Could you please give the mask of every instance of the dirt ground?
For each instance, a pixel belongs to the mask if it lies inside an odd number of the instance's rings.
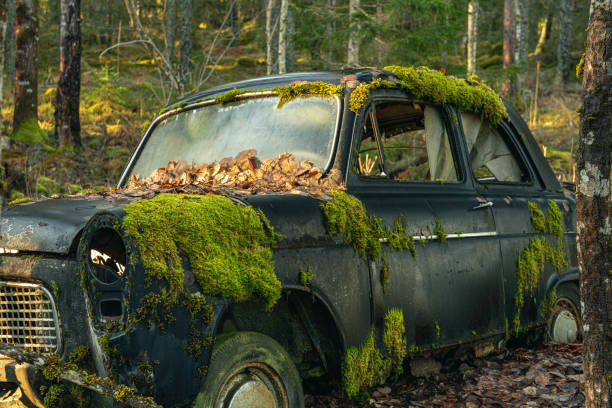
[[[506,407],[554,407],[571,408],[584,406],[581,345],[557,344],[545,344],[534,349],[516,348],[480,359],[468,358],[444,366],[438,375],[428,378],[416,378],[409,375],[401,378],[396,382],[372,389],[370,400],[361,405],[350,401],[342,393],[339,387],[335,386],[331,392],[325,395],[317,395],[316,390],[306,390],[306,408],[344,408],[365,407],[386,408],[397,407],[406,408],[439,407],[447,408]]]

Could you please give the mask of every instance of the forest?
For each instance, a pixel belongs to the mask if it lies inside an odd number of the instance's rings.
[[[334,70],[364,66],[409,65],[426,66],[460,76],[473,73],[507,97],[522,113],[561,179],[574,180],[580,84],[575,71],[583,53],[589,9],[588,1],[516,0],[507,16],[504,1],[426,0],[274,0],[105,0],[80,4],[80,27],[72,10],[72,31],[60,40],[62,11],[80,2],[57,0],[17,1],[25,16],[15,19],[15,1],[6,0],[2,118],[2,134],[8,136],[1,160],[6,170],[3,193],[7,201],[114,187],[125,164],[151,119],[161,108],[180,98],[221,84],[263,75],[295,71]],[[76,99],[57,99],[62,47],[73,47],[72,66],[67,65],[77,77]],[[28,48],[16,51],[15,33],[28,29],[39,40],[20,45]],[[58,132],[64,124],[56,124],[56,114],[77,109],[68,132]],[[18,84],[26,79],[32,83],[30,91]],[[511,40],[510,51],[505,52],[504,38]],[[75,35],[80,36],[80,46],[71,45]],[[503,87],[507,83],[515,84],[510,94]],[[505,18],[511,20],[504,31]]]
[[[602,123],[609,114],[589,111],[598,104],[586,100],[601,90],[609,93],[603,107],[609,107],[610,83],[593,81],[593,54],[588,51],[594,14],[608,25],[599,45],[612,37],[612,6],[608,0],[131,0],[0,0],[0,207],[77,194],[118,194],[117,182],[151,121],[181,100],[217,86],[256,77],[297,72],[338,71],[349,74],[366,67],[404,66],[429,67],[434,73],[463,78],[487,85],[514,107],[524,119],[558,180],[578,194],[578,262],[602,278],[610,270],[609,179],[599,173],[600,191],[586,190],[593,167],[587,156],[603,162],[604,175],[609,175],[609,132]],[[612,395],[609,388],[591,396],[597,384],[610,385],[612,376],[595,375],[583,367],[581,344],[544,344],[535,349],[514,348],[492,357],[447,360],[440,366],[425,364],[411,373],[375,387],[357,404],[336,384],[307,383],[304,387],[306,407],[516,406],[530,405],[562,407],[597,406],[593,401]],[[600,326],[597,339],[589,336],[585,327],[585,349],[592,350],[584,366],[607,371],[611,359],[598,358],[610,347],[610,336]],[[588,299],[587,310],[594,310],[610,298]],[[593,138],[608,148],[599,156],[593,152]],[[595,278],[585,275],[580,280],[597,287]],[[601,140],[587,130],[600,126]],[[97,390],[85,381],[77,384]],[[600,320],[609,324],[609,314]],[[598,318],[607,313],[600,307]],[[334,188],[331,182],[320,189]]]

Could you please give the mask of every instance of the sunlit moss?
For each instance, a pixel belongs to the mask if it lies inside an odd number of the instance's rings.
[[[301,270],[300,273],[300,280],[303,286],[309,288],[311,287],[314,276],[314,275],[309,265],[306,270]]]
[[[533,228],[538,232],[542,234],[546,234],[546,218],[543,213],[538,204],[535,202],[528,201],[528,208],[530,213],[531,221]]]
[[[358,112],[362,108],[363,108],[371,91],[375,89],[384,88],[390,88],[399,87],[396,83],[378,78],[373,81],[369,83],[361,83],[356,89],[351,92],[350,97],[350,110],[354,112]]]
[[[402,310],[397,308],[390,308],[385,317],[385,326],[383,336],[383,342],[391,361],[391,368],[396,378],[403,373],[403,365],[407,352],[407,342],[405,336],[404,318]]]
[[[438,242],[442,243],[446,243],[447,235],[444,230],[442,226],[437,218],[434,218],[434,223],[435,223],[434,227],[433,232],[437,237]]]
[[[312,96],[337,96],[342,99],[344,94],[343,86],[330,84],[324,82],[318,81],[316,82],[295,84],[274,88],[271,90],[277,93],[280,99],[277,108],[281,108],[284,104],[299,97]]]
[[[382,355],[376,348],[374,336],[374,329],[372,329],[366,340],[359,348],[351,347],[347,351],[342,370],[342,380],[344,389],[348,397],[358,401],[363,402],[368,399],[367,389],[384,382],[386,378],[385,372],[390,362],[385,360]]]
[[[489,87],[485,85],[475,76],[470,76],[466,81],[453,76],[448,76],[438,71],[423,67],[410,67],[388,66],[384,69],[394,74],[402,83],[401,87],[408,91],[414,98],[442,105],[451,104],[461,110],[474,111],[481,113],[482,117],[490,123],[495,124],[508,117],[505,107],[500,97]]]
[[[255,297],[261,299],[266,308],[271,308],[280,296],[281,286],[275,273],[272,258],[272,248],[278,238],[262,213],[250,207],[237,203],[226,197],[214,195],[198,196],[193,195],[161,194],[151,199],[137,201],[124,207],[126,214],[122,221],[122,227],[139,251],[144,269],[149,279],[155,279],[162,285],[161,292],[146,296],[139,310],[138,320],[165,326],[172,308],[178,304],[183,287],[184,276],[183,257],[187,259],[197,282],[205,295],[226,297],[241,302]]]
[[[583,75],[584,71],[585,58],[586,54],[584,53],[583,53],[579,62],[576,67],[576,77],[577,79],[581,79]]]
[[[29,202],[31,201],[31,198],[27,197],[22,197],[24,198],[19,198],[11,201],[7,204],[9,205],[14,205]]]
[[[544,322],[548,320],[552,314],[554,306],[557,300],[556,288],[551,291],[548,294],[540,304],[540,316]]]

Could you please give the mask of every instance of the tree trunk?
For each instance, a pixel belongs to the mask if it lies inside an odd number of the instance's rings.
[[[516,62],[522,62],[528,60],[529,32],[529,0],[516,0],[516,35],[515,58]]]
[[[359,35],[360,27],[355,18],[359,10],[360,6],[360,0],[349,0],[349,9],[350,33],[349,35],[348,46],[347,65],[350,67],[359,67],[359,50],[360,46]]]
[[[383,41],[380,35],[383,31],[384,9],[383,0],[376,0],[376,21],[378,33],[375,39],[376,47],[376,55],[377,67],[383,67],[383,54],[384,56]]]
[[[7,28],[8,24],[7,17],[7,7],[11,0],[0,0],[0,124],[2,121],[2,117],[1,112],[3,104],[3,80],[4,60]],[[4,168],[0,166],[0,215],[2,209],[5,186],[4,182],[5,178],[5,174]],[[5,143],[5,139],[1,131],[1,126],[0,128],[0,162],[1,164],[2,152]]]
[[[574,0],[560,0],[559,21],[559,35],[557,61],[557,73],[556,80],[557,84],[564,86],[566,85],[569,79],[572,43],[573,25]]]
[[[7,24],[5,42],[5,51],[4,55],[5,59],[6,86],[13,89],[15,76],[15,30],[16,8],[16,0],[6,0],[7,12]]]
[[[330,13],[331,17],[328,17],[326,23],[326,39],[327,43],[326,58],[328,64],[332,62],[334,58],[333,57],[333,51],[334,47],[333,35],[335,31],[335,26],[334,22],[335,18],[335,14],[336,0],[328,0],[328,6],[331,12]]]
[[[287,49],[288,27],[288,6],[289,0],[281,0],[280,11],[279,29],[278,50],[278,73],[283,74],[287,72]]]
[[[266,51],[267,73],[269,75],[278,73],[278,37],[277,33],[278,23],[278,0],[267,0],[266,9]]]
[[[62,0],[60,5],[61,13],[60,38],[60,72],[57,93],[55,101],[55,132],[61,146],[72,144],[81,146],[80,131],[79,106],[80,94],[80,67],[81,49],[80,0]]]
[[[474,1],[470,1],[468,5],[468,19],[467,42],[467,74],[474,74],[476,67],[477,42],[478,12],[478,2]]]
[[[507,69],[515,63],[515,9],[514,5],[516,0],[504,0],[504,27],[503,50],[503,68]],[[516,93],[515,78],[511,75],[506,81],[502,87],[501,94],[508,99],[512,99]]]
[[[534,51],[534,55],[536,56],[541,54],[543,46],[546,41],[548,37],[547,33],[548,23],[548,17],[541,20],[538,25],[539,32],[539,36],[538,41],[536,47]]]
[[[166,50],[167,58],[170,64],[174,64],[174,52],[176,29],[176,19],[177,15],[176,4],[176,0],[167,0],[166,15],[166,30],[165,34]]]
[[[231,6],[231,14],[230,18],[231,28],[233,40],[233,45],[237,47],[240,43],[240,20],[239,5],[239,1],[235,0]]]
[[[581,113],[580,136],[577,164],[578,181],[577,190],[577,240],[580,287],[580,295],[582,304],[584,387],[587,408],[608,408],[612,403],[612,280],[609,275],[612,268],[612,231],[610,225],[610,157],[612,141],[612,111],[610,107],[612,100],[612,28],[612,0],[593,0],[593,12],[590,17],[583,76],[583,104]]]
[[[191,69],[192,47],[192,17],[191,0],[180,0],[180,7],[180,65],[179,69],[180,73],[181,88],[181,93],[183,92],[185,87],[189,80]]]
[[[295,71],[295,48],[294,44],[295,30],[295,20],[294,11],[290,8],[288,12],[288,26],[287,43],[287,47],[286,68],[287,72],[291,72]]]
[[[13,130],[15,134],[19,133],[22,125],[26,124],[38,126],[37,119],[37,48],[38,44],[37,9],[37,0],[17,0],[16,7],[16,55],[15,78],[15,106],[13,120]]]

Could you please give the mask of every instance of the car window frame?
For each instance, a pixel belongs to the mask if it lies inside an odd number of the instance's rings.
[[[470,177],[477,188],[490,188],[509,187],[530,188],[537,187],[537,177],[528,154],[526,154],[525,149],[522,143],[518,143],[517,135],[512,126],[507,120],[503,119],[496,125],[486,124],[497,132],[513,155],[518,164],[528,177],[528,181],[482,181],[476,178],[469,155],[464,129],[463,123],[461,115],[464,113],[479,115],[479,112],[469,111],[463,111],[457,110],[461,137],[466,148],[466,164]]]
[[[458,114],[450,105],[440,105],[412,97],[403,90],[374,90],[365,105],[357,114],[352,135],[349,162],[347,168],[347,182],[364,186],[371,184],[386,184],[395,186],[420,187],[438,187],[452,188],[456,186],[464,186],[470,182],[466,172],[465,153],[465,142],[463,138],[463,133],[459,133],[455,128],[452,118]],[[409,103],[417,103],[437,108],[441,114],[446,129],[458,179],[457,181],[445,181],[441,183],[434,180],[429,181],[409,180],[395,180],[385,176],[364,176],[355,171],[355,154],[361,143],[361,135],[363,130],[364,120],[368,120],[368,114],[377,103],[390,103],[388,102]],[[381,141],[377,139],[377,145],[383,148]],[[376,137],[380,138],[380,132],[376,131]]]

